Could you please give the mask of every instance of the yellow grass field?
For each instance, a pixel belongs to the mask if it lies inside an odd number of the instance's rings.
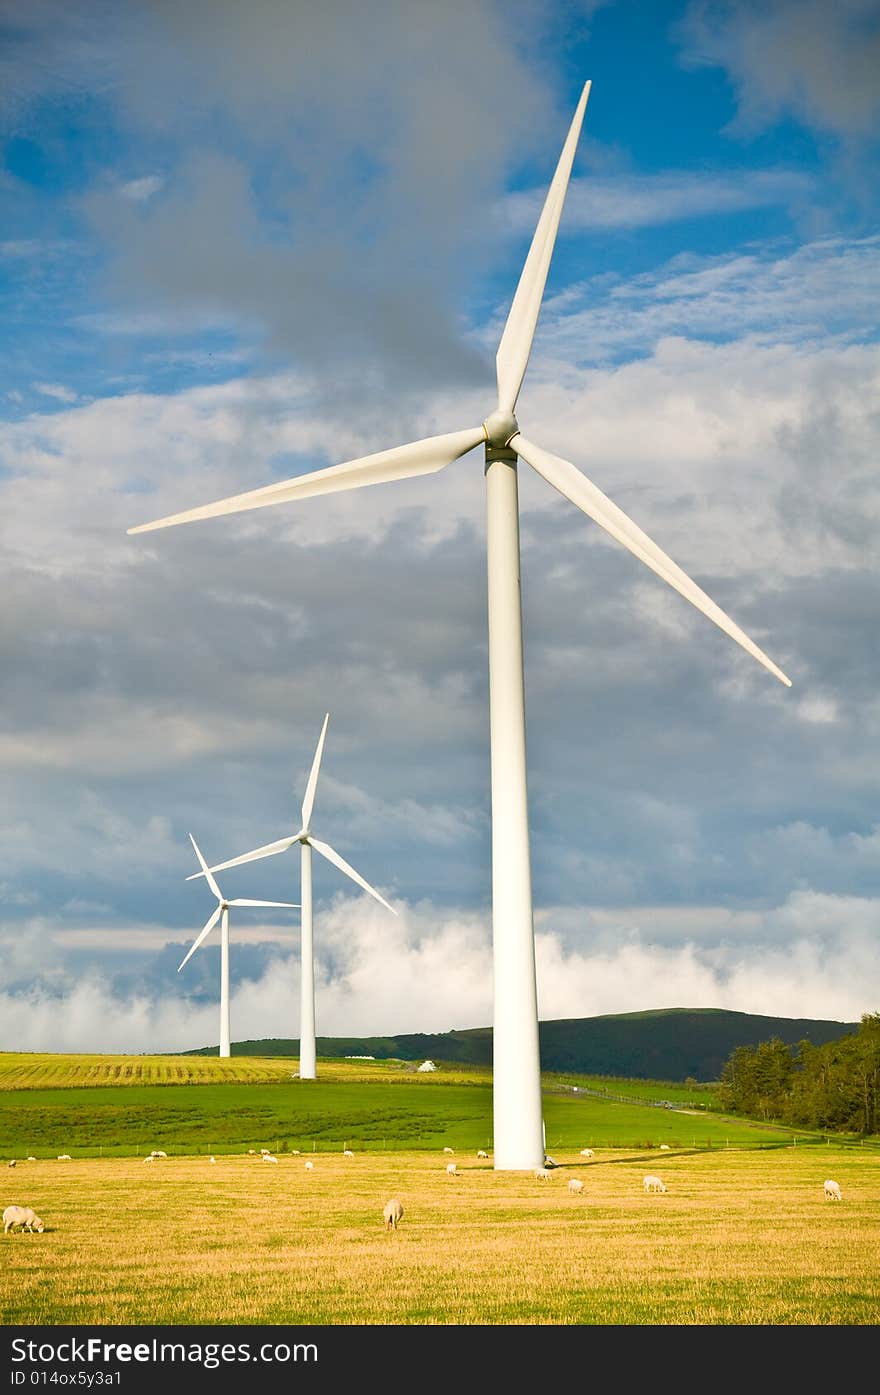
[[[592,1161],[563,1153],[549,1181],[492,1171],[491,1163],[458,1155],[459,1177],[449,1177],[444,1154],[317,1155],[309,1173],[302,1157],[280,1157],[276,1166],[248,1156],[170,1158],[153,1163],[124,1159],[21,1163],[4,1178],[3,1204],[32,1205],[46,1222],[46,1233],[1,1236],[0,1315],[4,1324],[403,1324],[876,1325],[880,1316],[880,1153],[831,1145],[762,1151],[628,1152],[598,1150]],[[393,1195],[402,1201],[406,1215],[396,1233],[384,1230],[381,1207]],[[665,1195],[645,1195],[644,1173],[659,1172],[669,1188]],[[826,1176],[840,1181],[843,1202],[826,1202],[821,1187]],[[581,1197],[568,1192],[567,1181],[576,1175],[585,1183]]]

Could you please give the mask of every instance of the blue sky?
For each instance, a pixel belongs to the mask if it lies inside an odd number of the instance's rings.
[[[518,417],[526,435],[574,462],[654,537],[794,679],[789,692],[523,467],[521,489],[530,794],[541,1016],[560,1017],[685,1005],[852,1021],[878,1007],[878,945],[877,402],[879,7],[875,0],[675,3],[326,3],[211,1],[0,5],[1,290],[0,483],[3,507],[0,955],[4,981],[0,1049],[179,1049],[216,1040],[217,954],[209,942],[178,976],[176,964],[212,908],[192,871],[191,831],[214,862],[292,831],[324,711],[332,714],[314,827],[396,903],[397,922],[328,869],[316,880],[320,1034],[448,1029],[491,1020],[484,498],[478,452],[432,477],[130,539],[131,524],[481,418],[493,407],[493,353],[582,81],[593,85]],[[233,1036],[297,1035],[297,922],[241,917],[233,932]],[[226,874],[228,894],[297,900],[292,855]]]

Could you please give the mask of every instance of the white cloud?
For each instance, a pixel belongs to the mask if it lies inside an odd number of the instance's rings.
[[[163,187],[164,181],[163,177],[158,175],[149,175],[132,180],[120,185],[119,192],[125,197],[136,202],[144,202],[149,199]]]
[[[547,927],[560,912],[540,913],[537,946],[540,1017],[547,1020],[673,1007],[714,1007],[759,1014],[854,1022],[877,1007],[870,990],[878,981],[877,900],[798,893],[777,907],[740,913],[722,908],[670,908],[625,912],[592,909],[560,913],[599,933],[601,945],[591,944],[587,928],[574,946]],[[338,898],[316,918],[318,1035],[365,1035],[415,1031],[447,1031],[492,1023],[492,956],[488,917],[468,912],[443,911],[424,903],[404,907],[397,920],[368,899]],[[116,996],[107,979],[92,974],[58,992],[36,987],[23,994],[3,994],[1,1049],[135,1051],[181,1050],[217,1041],[217,1008],[169,994]],[[232,998],[233,1039],[297,1036],[299,967],[292,956],[276,958],[260,980],[238,984]],[[725,933],[708,941],[686,936],[681,943],[665,943],[652,934],[654,917],[692,924],[700,919]]]
[[[78,394],[66,385],[38,382],[32,384],[34,390],[42,395],[52,398],[67,404],[77,402]]]

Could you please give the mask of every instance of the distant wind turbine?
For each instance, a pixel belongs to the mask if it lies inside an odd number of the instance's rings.
[[[543,1164],[539,1039],[527,804],[525,724],[521,606],[517,458],[521,457],[549,483],[719,627],[788,687],[790,679],[644,532],[571,463],[539,447],[521,434],[514,412],[528,360],[591,83],[585,83],[518,284],[496,356],[497,406],[479,426],[422,440],[349,461],[129,529],[133,533],[439,471],[480,444],[485,446],[487,517],[494,973],[493,1073],[494,1083],[494,1165],[497,1170],[526,1171]]]
[[[212,873],[287,851],[296,843],[300,843],[302,912],[301,919],[301,958],[300,1079],[316,1079],[315,983],[314,973],[312,876],[312,848],[342,871],[395,915],[396,911],[375,889],[331,847],[315,838],[310,828],[319,772],[330,714],[325,716],[308,779],[301,811],[301,827],[296,833],[215,866],[193,875],[189,880],[202,876],[210,877]]]
[[[217,898],[218,904],[178,968],[179,973],[220,919],[221,923],[221,985],[220,1008],[220,1036],[219,1057],[229,1057],[231,1053],[230,1038],[229,975],[229,906],[256,907],[294,907],[298,904],[238,898],[229,900],[223,896],[192,834],[189,834],[192,844],[203,870],[198,876],[205,875],[211,889]]]

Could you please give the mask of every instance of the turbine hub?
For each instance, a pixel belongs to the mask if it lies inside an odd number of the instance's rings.
[[[512,437],[518,433],[519,429],[515,414],[498,408],[482,423],[486,433],[488,446],[495,449],[503,449],[507,447]]]

